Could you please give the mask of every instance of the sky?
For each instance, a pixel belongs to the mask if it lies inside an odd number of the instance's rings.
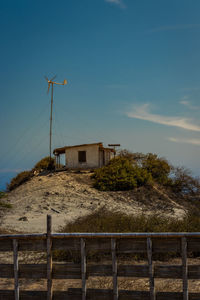
[[[47,82],[43,76],[50,78],[56,75],[56,82],[62,82],[66,77],[68,84],[64,86],[55,86],[54,91],[53,122],[53,149],[59,147],[87,143],[102,142],[106,145],[110,143],[121,143],[121,149],[127,149],[134,152],[155,153],[167,159],[174,165],[189,168],[195,176],[200,174],[200,100],[200,0],[69,0],[51,1],[11,0],[1,2],[0,15],[1,37],[0,61],[0,189],[4,188],[11,178],[21,171],[31,169],[37,161],[49,154],[49,132],[50,94],[47,94]]]

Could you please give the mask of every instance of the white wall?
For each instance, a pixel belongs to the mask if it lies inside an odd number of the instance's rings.
[[[66,167],[71,168],[95,168],[99,167],[99,146],[97,145],[90,145],[86,146],[83,146],[71,148],[66,149],[65,151],[66,163]],[[78,151],[86,151],[86,163],[79,163],[78,158]]]

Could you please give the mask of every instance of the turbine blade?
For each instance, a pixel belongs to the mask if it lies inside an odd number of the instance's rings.
[[[56,75],[49,81],[53,81],[56,77],[58,75]]]
[[[48,85],[47,95],[49,92],[50,86],[50,82]]]
[[[44,77],[48,82],[48,80],[47,76],[44,76]]]

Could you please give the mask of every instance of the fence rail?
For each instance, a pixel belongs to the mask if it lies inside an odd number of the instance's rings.
[[[0,299],[16,300],[21,299],[35,300],[40,299],[68,300],[89,299],[101,300],[105,299],[124,300],[128,299],[141,300],[177,300],[181,299],[186,300],[200,300],[200,293],[188,293],[188,280],[200,280],[200,265],[188,265],[187,258],[187,252],[200,252],[200,233],[51,233],[51,217],[47,215],[47,234],[26,234],[0,235],[0,252],[13,252],[13,264],[0,264],[0,278],[14,278],[14,286],[13,290],[0,290]],[[118,290],[118,277],[136,278],[148,278],[149,282],[149,291]],[[46,252],[47,256],[47,263],[33,264],[19,264],[18,255],[19,251],[35,251]],[[164,292],[156,291],[154,281],[159,278],[162,279],[182,279],[182,292]],[[47,287],[46,291],[23,291],[20,289],[19,280],[23,278],[28,279],[47,279]],[[156,265],[153,261],[153,254],[179,253],[183,263],[179,265]],[[82,282],[82,288],[69,289],[66,291],[53,291],[52,284],[54,279],[80,279]],[[52,254],[54,250],[60,250],[69,251],[80,256],[80,263],[57,263],[52,261]],[[105,277],[103,276],[113,277],[113,289],[87,289],[87,281],[89,277]],[[142,265],[124,264],[118,264],[118,254],[147,254],[147,263]],[[112,260],[112,264],[87,264],[87,256],[90,251],[98,251],[98,253],[109,253]]]

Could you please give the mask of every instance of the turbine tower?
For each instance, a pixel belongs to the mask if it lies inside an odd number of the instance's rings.
[[[54,81],[53,80],[57,77],[55,76],[51,79],[49,80],[45,75],[45,79],[46,79],[48,83],[48,87],[47,94],[49,93],[50,85],[51,87],[51,102],[50,119],[50,135],[49,133],[50,137],[49,144],[49,148],[50,164],[51,162],[51,152],[52,150],[51,151],[52,145],[52,118],[53,102],[53,86],[54,84],[59,85],[66,85],[68,80],[64,79],[63,83],[58,83]]]

